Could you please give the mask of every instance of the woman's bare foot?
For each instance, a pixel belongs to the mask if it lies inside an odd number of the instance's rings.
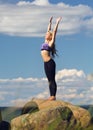
[[[50,96],[48,100],[50,101],[55,100],[56,100],[56,97],[54,96]]]

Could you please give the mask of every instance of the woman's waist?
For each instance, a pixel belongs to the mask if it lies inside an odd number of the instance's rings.
[[[46,62],[50,60],[51,58],[51,56],[49,55],[43,55],[41,54],[43,61]]]
[[[46,62],[47,62],[51,59],[53,58],[50,57],[42,57],[43,61]]]
[[[45,57],[50,57],[50,52],[46,51],[47,50],[43,50],[42,52],[41,50],[41,55]]]

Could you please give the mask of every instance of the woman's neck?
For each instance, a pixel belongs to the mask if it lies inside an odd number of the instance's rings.
[[[49,43],[49,40],[45,40],[45,43]]]

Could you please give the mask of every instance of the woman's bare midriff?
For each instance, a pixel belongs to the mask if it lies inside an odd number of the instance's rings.
[[[44,62],[48,62],[51,58],[51,57],[48,51],[47,50],[43,50],[41,51],[41,55],[42,57]]]

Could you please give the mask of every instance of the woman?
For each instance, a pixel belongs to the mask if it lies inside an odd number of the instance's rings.
[[[49,23],[46,35],[45,36],[45,43],[42,44],[41,51],[41,55],[43,59],[44,63],[45,74],[46,74],[49,84],[50,96],[48,100],[56,100],[56,95],[57,87],[55,79],[55,73],[56,65],[53,59],[57,53],[56,52],[55,43],[55,39],[58,27],[58,25],[61,19],[61,17],[57,18],[55,27],[54,28],[52,32],[51,31],[51,26],[53,17],[51,17],[49,21]]]

